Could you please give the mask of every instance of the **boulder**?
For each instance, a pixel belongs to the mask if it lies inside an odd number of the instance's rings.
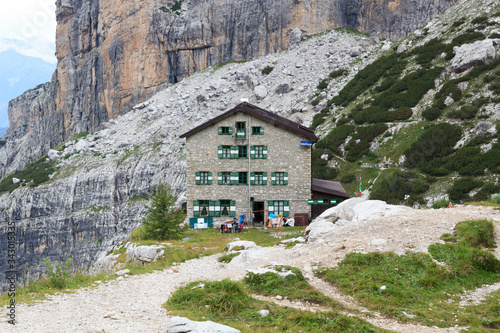
[[[444,102],[445,105],[448,106],[452,105],[454,103],[454,99],[450,96],[447,96]]]
[[[50,149],[48,153],[48,157],[50,161],[55,161],[61,158],[62,157],[62,153],[61,152],[56,150]]]
[[[254,90],[256,98],[259,99],[263,99],[267,96],[268,92],[265,86],[261,85],[258,86],[254,88],[256,89]]]
[[[291,50],[297,47],[301,41],[302,37],[302,31],[300,30],[301,29],[297,27],[293,29],[290,34],[290,38],[289,49]]]
[[[484,65],[489,63],[496,59],[500,54],[496,52],[493,39],[487,39],[474,42],[475,43],[465,44],[459,47],[454,47],[455,55],[451,62],[451,67],[454,72],[460,73],[470,68],[475,66]]]
[[[156,245],[144,246],[136,246],[136,244],[132,244],[127,247],[127,257],[126,262],[141,263],[143,264],[153,262],[157,260],[163,256],[164,252],[161,246]]]
[[[255,242],[251,241],[234,241],[230,243],[228,243],[225,247],[226,251],[230,251],[234,248],[242,248],[245,250],[257,248],[257,246]]]
[[[174,316],[170,319],[164,332],[167,333],[232,333],[239,333],[240,331],[231,327],[210,321],[199,322],[197,321],[193,321],[183,317]]]
[[[89,146],[88,142],[86,140],[82,139],[83,140],[79,140],[74,146],[75,150],[78,151],[84,151],[88,150]]]
[[[389,205],[383,201],[377,200],[367,200],[364,198],[352,198],[342,202],[338,206],[328,209],[311,223],[306,229],[306,239],[308,243],[323,242],[333,234],[338,227],[336,224],[352,223],[380,218],[390,216],[412,208],[401,206]]]

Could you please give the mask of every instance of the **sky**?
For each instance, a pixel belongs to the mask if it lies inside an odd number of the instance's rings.
[[[56,19],[55,16],[55,0],[0,0],[0,52],[10,49],[13,49],[19,53],[29,56],[40,58],[47,62],[54,64],[57,62],[54,54],[55,50]]]

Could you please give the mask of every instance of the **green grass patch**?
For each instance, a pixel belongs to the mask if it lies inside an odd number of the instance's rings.
[[[218,261],[224,263],[230,263],[234,257],[238,256],[242,253],[238,252],[233,252],[222,256],[218,258]]]
[[[263,75],[267,75],[271,73],[273,71],[274,67],[267,65],[269,66],[267,66],[261,71]]]
[[[433,201],[432,208],[435,209],[436,209],[448,207],[450,201],[446,199],[443,198],[443,199],[438,200],[434,202]]]
[[[35,187],[40,185],[50,180],[49,174],[50,175],[56,172],[56,162],[47,162],[47,155],[45,155],[35,162],[28,165],[25,169],[11,173],[3,178],[0,182],[0,193],[8,192],[10,193],[16,189],[21,186]],[[21,181],[17,183],[13,183],[13,178],[17,178]]]
[[[403,255],[376,252],[367,254],[351,253],[335,268],[321,268],[316,274],[340,288],[347,294],[355,297],[365,306],[403,322],[418,322],[425,325],[443,327],[475,325],[474,329],[487,329],[487,323],[473,318],[472,313],[476,315],[490,306],[475,308],[463,308],[458,303],[462,300],[459,296],[462,292],[500,281],[500,263],[490,252],[477,247],[477,244],[488,244],[492,233],[488,221],[468,221],[458,225],[452,239],[449,234],[445,237],[455,242],[443,244],[432,244],[429,248],[429,254],[419,253],[407,253]],[[446,264],[446,266],[441,266],[433,262],[433,258]],[[489,316],[488,312],[482,312],[480,316]],[[497,298],[493,307],[500,306]]]
[[[323,313],[313,313],[290,308],[281,307],[274,304],[257,300],[250,297],[246,286],[241,282],[224,280],[215,282],[201,281],[193,282],[175,292],[164,306],[169,311],[169,315],[177,315],[187,317],[193,320],[209,320],[236,328],[245,333],[278,331],[280,332],[386,332],[358,318],[346,316],[334,311]],[[260,316],[259,310],[269,310],[269,315],[265,317]]]
[[[267,272],[263,274],[256,274],[250,271],[244,279],[250,290],[254,293],[266,296],[281,296],[286,297],[290,300],[296,300],[332,307],[338,310],[341,306],[315,289],[307,282],[302,273],[298,268],[287,266],[271,266],[270,269],[280,273],[286,273],[286,276],[281,276],[277,273],[273,272]]]

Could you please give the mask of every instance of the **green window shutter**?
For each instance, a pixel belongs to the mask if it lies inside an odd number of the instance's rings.
[[[250,149],[250,155],[251,159],[255,159],[255,146],[251,146]]]
[[[250,185],[255,185],[255,172],[251,172],[250,175]]]
[[[230,184],[233,185],[237,185],[238,183],[238,173],[236,172],[232,172],[230,173],[231,177]]]
[[[211,185],[212,185],[213,180],[213,176],[212,172],[208,172],[208,183],[206,184]]]
[[[274,212],[274,201],[268,201],[268,212],[269,214],[273,214]]]
[[[217,175],[218,179],[218,185],[222,185],[222,172],[218,172],[218,177]]]
[[[209,208],[208,215],[209,217],[213,217],[214,215],[214,210],[215,202],[213,201],[209,201]]]
[[[235,217],[236,215],[236,202],[234,201],[230,201],[230,217]]]
[[[261,184],[266,185],[267,185],[267,172],[263,172],[263,183]]]
[[[201,183],[201,176],[200,172],[197,172],[195,173],[196,185],[200,185]]]
[[[224,134],[222,132],[222,127],[218,127],[218,134],[220,135]]]
[[[262,158],[264,159],[268,159],[267,158],[268,151],[267,146],[263,146],[263,154]]]
[[[216,200],[218,201],[215,201],[215,212],[214,216],[219,217],[220,217],[221,212],[220,211],[221,209],[220,204],[220,200]]]
[[[283,185],[288,185],[288,173],[286,172],[284,172],[284,181]]]
[[[194,217],[198,217],[200,216],[199,209],[199,201],[197,200],[196,199],[193,203],[193,215]]]
[[[264,135],[264,127],[260,127],[260,135]]]
[[[223,153],[222,155],[223,151],[223,147],[222,146],[218,146],[218,158],[221,159],[223,158]]]
[[[238,154],[238,146],[231,146],[231,150],[230,155],[231,159],[237,159],[239,155]]]
[[[271,183],[272,185],[276,185],[276,174],[277,173],[273,172],[271,174]]]
[[[283,217],[288,217],[289,215],[289,201],[284,201],[284,210]]]
[[[231,127],[229,127],[229,135],[232,135],[233,133],[233,128]]]

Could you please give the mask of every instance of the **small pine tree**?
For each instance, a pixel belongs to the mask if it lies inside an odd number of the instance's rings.
[[[145,204],[148,213],[142,222],[144,226],[144,234],[146,239],[155,239],[159,240],[174,239],[180,239],[186,228],[182,223],[186,216],[181,207],[175,207],[177,199],[171,192],[170,188],[167,185],[161,184],[154,188],[153,195],[148,203]]]

